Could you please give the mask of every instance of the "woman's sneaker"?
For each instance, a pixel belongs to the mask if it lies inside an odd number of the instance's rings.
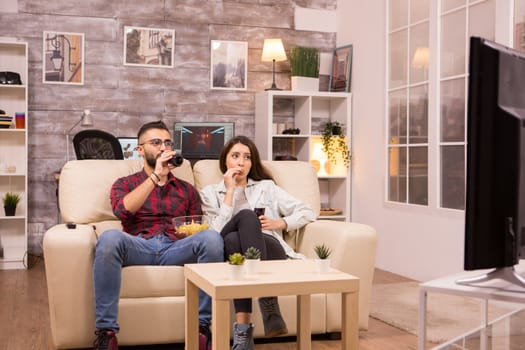
[[[254,350],[254,343],[253,334],[254,328],[253,324],[244,324],[234,323],[233,328],[233,343],[232,350]]]
[[[289,333],[285,322],[281,314],[279,306],[277,297],[264,297],[258,299],[259,305],[264,326],[265,337],[273,337]]]

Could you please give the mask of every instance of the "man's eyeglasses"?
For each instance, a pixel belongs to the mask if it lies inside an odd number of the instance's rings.
[[[144,145],[146,143],[150,144],[156,147],[160,147],[162,143],[167,148],[172,148],[174,144],[172,140],[166,139],[168,140],[163,140],[156,138],[144,142],[138,145],[140,146]]]

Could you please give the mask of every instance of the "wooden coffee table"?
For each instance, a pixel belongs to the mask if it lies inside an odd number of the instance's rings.
[[[186,350],[198,350],[198,290],[201,289],[212,297],[212,349],[217,350],[230,350],[230,330],[232,326],[230,319],[230,308],[231,300],[239,298],[254,298],[270,296],[297,295],[297,349],[304,350],[311,350],[311,306],[310,295],[320,293],[341,293],[342,303],[342,315],[341,348],[345,350],[358,349],[358,306],[359,278],[333,269],[324,274],[315,273],[313,260],[282,260],[278,261],[262,261],[256,274],[246,276],[239,280],[233,280],[230,276],[228,263],[185,264],[184,268],[186,293],[185,316],[186,326],[185,330]]]

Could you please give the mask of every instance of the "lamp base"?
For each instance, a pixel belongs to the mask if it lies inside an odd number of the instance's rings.
[[[266,90],[265,91],[273,90],[277,90],[279,91],[284,90],[273,86],[269,88],[264,89]]]

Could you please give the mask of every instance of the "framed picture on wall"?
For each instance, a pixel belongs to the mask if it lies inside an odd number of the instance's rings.
[[[43,31],[43,62],[42,66],[43,76],[43,83],[56,84],[68,84],[83,85],[84,81],[84,33],[74,33]]]
[[[133,66],[172,68],[174,64],[175,31],[172,29],[150,28],[140,27],[124,26],[124,65]]]
[[[233,41],[211,40],[210,47],[211,52],[210,77],[210,89],[244,90],[247,90],[247,42]]]
[[[123,153],[124,159],[139,159],[141,158],[138,153],[138,141],[136,136],[131,136],[129,137],[118,137],[118,140],[121,145]]]
[[[329,83],[329,91],[340,92],[350,92],[351,84],[351,71],[352,63],[353,45],[348,45],[334,49],[332,59],[331,71]]]

